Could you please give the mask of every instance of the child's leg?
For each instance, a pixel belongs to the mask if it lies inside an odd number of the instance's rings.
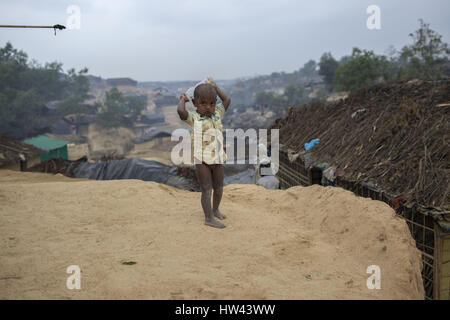
[[[200,185],[202,193],[201,198],[201,202],[205,217],[205,224],[214,227],[219,228],[223,228],[226,226],[214,219],[212,210],[211,205],[211,197],[212,181],[211,170],[209,166],[203,163],[201,164],[196,164],[196,169],[198,181]]]
[[[226,216],[222,214],[219,210],[219,207],[221,200],[223,192],[223,180],[224,176],[223,165],[219,164],[215,164],[213,168],[212,173],[212,183],[214,192],[213,193],[213,210],[214,216],[222,220],[226,218]]]

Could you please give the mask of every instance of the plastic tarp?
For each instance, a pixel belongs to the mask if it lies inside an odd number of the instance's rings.
[[[224,185],[235,184],[253,184],[254,182],[254,177],[255,171],[252,169],[248,169],[244,171],[230,176],[224,177]]]
[[[146,181],[151,181],[168,185],[187,190],[195,190],[193,182],[184,177],[177,175],[177,167],[168,165],[155,161],[136,158],[120,160],[110,160],[105,162],[89,163],[91,162],[72,163],[67,167],[66,172],[72,170],[74,177],[101,180],[136,179]]]
[[[272,189],[274,190],[279,189],[279,180],[274,176],[263,176],[257,181],[257,185],[265,187],[267,189]]]
[[[141,121],[142,122],[148,124],[164,123],[165,121],[165,119],[164,115],[160,114],[146,114],[142,116]]]
[[[156,138],[171,137],[171,133],[167,131],[154,130],[132,139],[132,142],[136,144],[143,143],[145,142],[150,141]]]

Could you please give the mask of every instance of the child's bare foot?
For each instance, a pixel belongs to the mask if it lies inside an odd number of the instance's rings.
[[[205,221],[205,225],[206,225],[217,228],[225,228],[226,226],[220,222],[214,219],[215,218],[209,218],[211,219],[206,219]]]
[[[218,210],[213,210],[214,216],[221,220],[227,219],[225,218],[227,217],[223,214],[217,209]]]

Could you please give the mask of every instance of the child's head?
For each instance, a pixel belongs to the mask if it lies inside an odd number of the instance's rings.
[[[194,96],[193,103],[197,109],[197,111],[200,115],[210,117],[215,112],[215,108],[217,96],[217,92],[215,88],[210,84],[201,84],[196,87],[194,91]]]

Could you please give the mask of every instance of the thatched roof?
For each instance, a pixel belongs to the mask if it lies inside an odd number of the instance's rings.
[[[83,125],[93,123],[97,121],[98,114],[86,114],[82,113],[84,114],[70,114],[63,117],[63,120],[72,125]]]
[[[338,102],[324,104],[316,101],[296,110],[291,108],[283,118],[278,120],[268,129],[279,129],[279,142],[296,153],[305,152],[304,144],[316,138],[320,138],[320,143],[307,153],[311,160],[334,167],[334,175],[344,175],[348,181],[369,182],[374,183],[391,194],[400,195],[425,205],[445,207],[450,204],[449,172],[450,146],[450,79],[444,79],[437,81],[423,81],[419,80],[401,81],[375,85],[361,90]]]
[[[13,162],[20,160],[26,160],[38,156],[42,153],[47,153],[47,151],[42,150],[31,145],[23,143],[19,141],[10,138],[5,135],[0,135],[0,166]]]

